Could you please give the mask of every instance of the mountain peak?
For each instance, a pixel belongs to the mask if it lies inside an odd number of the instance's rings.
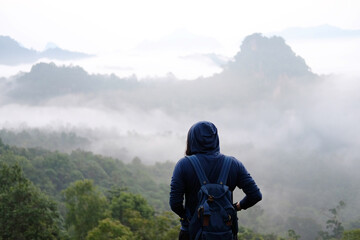
[[[8,36],[0,36],[0,65],[17,65],[27,63],[34,63],[38,60],[45,57],[46,58],[60,60],[68,60],[92,57],[92,55],[62,49],[58,47],[52,43],[48,43],[45,51],[41,52],[36,51],[32,49],[28,49],[24,47],[22,47],[20,43]]]
[[[292,50],[285,42],[283,38],[275,36],[268,38],[259,33],[255,33],[245,38],[241,46],[241,50],[235,55],[234,59],[235,60],[228,65],[226,70],[238,73],[248,76],[261,76],[269,78],[275,78],[286,75],[290,77],[308,76],[313,74],[310,69],[306,64],[304,59],[296,55]]]

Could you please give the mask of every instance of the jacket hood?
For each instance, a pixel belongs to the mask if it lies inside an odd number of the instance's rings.
[[[202,153],[219,153],[220,149],[219,145],[219,141],[217,129],[215,125],[213,123],[205,121],[201,121],[193,125],[190,129],[188,133],[188,146],[190,149],[191,154]]]

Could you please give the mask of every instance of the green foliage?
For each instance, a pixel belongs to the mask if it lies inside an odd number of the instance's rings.
[[[289,229],[288,232],[288,238],[286,239],[291,240],[299,240],[297,239],[301,238],[301,236],[296,234],[296,233],[293,229]]]
[[[0,138],[0,163],[7,163],[11,166],[18,164],[24,171],[24,175],[45,192],[58,200],[59,209],[66,220],[66,230],[73,239],[101,239],[100,235],[108,239],[121,239],[125,237],[139,239],[155,239],[164,240],[177,239],[180,227],[179,222],[176,215],[167,211],[168,205],[169,181],[174,164],[170,162],[160,163],[150,166],[143,164],[139,158],[135,158],[131,163],[126,164],[119,160],[94,154],[90,152],[78,150],[70,154],[57,152],[51,152],[43,149],[11,147],[3,143]],[[294,218],[269,217],[267,212],[258,205],[240,213],[239,224],[247,228],[240,228],[239,238],[253,240],[287,240],[300,239],[314,239],[314,235],[321,229],[315,220],[294,214]],[[344,205],[341,201],[338,206],[329,210],[330,216],[327,222],[327,231],[322,234],[320,239],[327,239],[334,238],[335,234],[343,229],[338,214]],[[59,236],[65,237],[66,233],[61,233],[61,222],[59,216],[55,214],[52,221],[57,223],[54,228]],[[347,225],[348,229],[357,228],[357,221],[352,223]],[[1,201],[1,205],[4,209],[9,208],[8,202]],[[283,233],[283,238],[275,234],[264,234],[264,232]],[[27,188],[36,192],[41,192],[28,181],[32,187]],[[36,212],[36,208],[30,207],[29,212]],[[11,181],[11,178],[3,178],[2,181]],[[118,236],[122,230],[125,236]],[[1,236],[0,239],[10,239]],[[54,202],[52,208],[56,210]],[[294,209],[295,214],[299,209]],[[48,199],[43,193],[44,199]],[[128,236],[126,229],[130,232]],[[102,194],[106,193],[107,198]],[[5,185],[1,184],[0,188]]]
[[[112,218],[117,220],[126,226],[130,228],[135,235],[137,239],[141,239],[148,240],[152,239],[165,240],[177,239],[180,227],[179,222],[173,213],[165,212],[159,215],[155,215],[152,207],[147,202],[145,198],[138,194],[135,194],[121,190],[116,191],[112,191],[109,197],[111,200],[110,209]]]
[[[344,231],[343,233],[343,237],[340,239],[345,240],[360,240],[360,229],[354,229],[356,230],[352,230]]]
[[[334,208],[328,209],[331,214],[330,218],[328,219],[326,223],[326,227],[327,231],[320,231],[319,234],[320,239],[324,240],[337,239],[341,239],[344,231],[344,226],[343,228],[342,223],[339,218],[339,211],[344,208],[345,208],[345,203],[341,200],[338,205]]]
[[[74,181],[86,179],[92,179],[99,189],[104,192],[115,186],[124,188],[125,187],[131,192],[144,195],[149,202],[158,211],[169,210],[168,201],[169,183],[163,183],[166,174],[169,174],[171,163],[157,165],[167,173],[159,174],[161,181],[156,178],[158,171],[152,166],[147,166],[141,163],[140,159],[131,163],[126,165],[120,160],[93,154],[94,153],[78,150],[74,151],[70,154],[50,151],[36,148],[27,148],[12,147],[3,144],[0,148],[0,163],[5,162],[12,165],[17,163],[23,168],[25,176],[28,178],[43,191],[61,201],[61,191],[67,188]]]
[[[238,239],[247,240],[297,240],[301,238],[299,234],[298,236],[295,231],[291,229],[289,230],[288,231],[288,235],[286,238],[280,237],[273,233],[269,234],[263,234],[257,233],[249,229],[243,227],[239,227]]]
[[[119,195],[112,198],[110,207],[111,211],[111,215],[113,218],[118,220],[126,226],[130,228],[136,235],[138,239],[153,239],[153,235],[152,233],[154,222],[153,223],[154,212],[152,208],[148,205],[145,199],[141,196],[137,194],[133,194],[128,192],[121,191]]]
[[[111,240],[109,239],[118,240],[134,240],[136,239],[134,235],[129,228],[123,225],[117,220],[107,218],[103,220],[102,220],[97,227],[91,230],[88,234],[86,238],[86,240]]]
[[[128,187],[131,192],[135,193],[140,194],[146,198],[150,205],[154,206],[156,210],[169,210],[168,198],[168,194],[170,190],[169,186],[170,176],[169,177],[166,184],[165,184],[160,180],[161,183],[157,184],[158,174],[157,176],[153,166],[147,166],[141,162],[140,158],[135,158],[131,163],[126,166],[130,174],[129,179],[133,179],[130,181],[126,180],[126,187]],[[173,167],[168,169],[168,174],[173,169],[174,165],[172,165]],[[159,164],[159,166],[170,166],[165,164]],[[160,179],[165,175],[160,174]],[[136,179],[136,181],[132,180]]]
[[[63,192],[66,206],[67,210],[66,221],[66,225],[68,229],[73,230],[73,234],[70,230],[70,232],[75,239],[85,239],[89,231],[98,225],[99,221],[106,217],[106,209],[107,203],[106,199],[94,186],[92,180],[84,180],[82,181],[77,181],[73,183]]]
[[[59,225],[60,219],[57,210],[56,204],[45,195],[28,180],[24,176],[21,169],[18,165],[10,166],[4,164],[0,164],[0,239],[42,239],[46,240],[51,239],[60,239],[60,234]]]
[[[60,191],[66,187],[62,192],[62,198],[58,198],[60,202],[59,207],[63,207],[67,233],[73,239],[117,239],[153,239],[166,240],[177,239],[180,227],[178,219],[173,213],[167,212],[156,214],[154,209],[142,195],[128,192],[128,186],[135,191],[157,191],[158,186],[165,193],[159,194],[157,198],[168,199],[168,188],[161,185],[157,185],[147,172],[147,167],[138,159],[127,166],[120,161],[95,155],[89,152],[75,151],[71,155],[38,149],[26,149],[7,146],[1,143],[0,150],[0,162],[6,162],[22,165],[30,177],[40,186],[51,194],[58,195]],[[107,191],[108,199],[94,186],[96,182],[103,191]],[[2,181],[11,181],[10,177],[4,177]],[[95,180],[76,180],[90,177]],[[59,217],[54,215],[51,219],[55,221]],[[30,207],[29,211],[35,211],[36,207]],[[51,209],[56,209],[55,203]],[[9,239],[5,236],[0,239]],[[3,206],[8,206],[6,201]],[[158,195],[152,193],[152,197]],[[52,239],[50,236],[44,239]],[[107,190],[112,186],[112,190]],[[32,182],[26,180],[29,184]]]
[[[270,234],[262,235],[264,234],[257,233],[250,229],[246,228],[240,226],[239,229],[238,235],[238,239],[251,240],[278,240],[278,237],[274,234]]]
[[[130,192],[120,192],[120,195],[116,197],[112,198],[111,207],[112,217],[116,219],[118,219],[122,222],[126,222],[126,211],[135,211],[139,213],[141,217],[147,219],[153,217],[154,213],[153,209],[148,205],[146,201],[141,195],[129,193]]]
[[[13,145],[20,147],[32,148],[37,147],[54,151],[69,152],[76,149],[80,148],[82,149],[86,148],[90,145],[90,141],[88,139],[79,136],[72,132],[59,132],[42,130],[34,128],[36,129],[29,129],[18,131],[12,131],[4,129],[0,129],[0,136],[6,144]]]
[[[163,212],[161,215],[155,216],[154,222],[155,222],[154,228],[155,234],[155,239],[162,240],[177,240],[179,235],[180,223],[177,217],[171,212]]]

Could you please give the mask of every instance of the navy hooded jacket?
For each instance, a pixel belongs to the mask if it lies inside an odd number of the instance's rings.
[[[206,175],[210,182],[214,183],[217,181],[223,162],[225,156],[220,153],[219,140],[217,130],[214,124],[202,121],[195,124],[191,127],[188,133],[188,138],[187,147],[189,152],[187,154],[191,155],[195,154],[198,158]],[[169,203],[172,210],[183,219],[190,219],[194,213],[198,202],[197,195],[200,188],[200,184],[197,175],[188,158],[184,157],[178,161],[175,167],[172,178],[171,183],[170,199]],[[240,202],[241,209],[246,209],[252,206],[262,199],[262,195],[255,182],[240,161],[231,156],[232,161],[227,181],[227,185],[232,192],[237,186],[245,193],[245,197]],[[188,231],[187,221],[182,221],[182,230]],[[185,195],[185,206],[183,203]]]

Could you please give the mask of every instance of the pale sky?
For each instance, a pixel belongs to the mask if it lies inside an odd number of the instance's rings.
[[[263,33],[282,30],[289,27],[307,27],[327,24],[347,29],[360,29],[360,0],[306,0],[296,1],[284,0],[244,1],[236,0],[232,1],[186,0],[177,1],[165,0],[133,0],[129,1],[109,0],[94,1],[70,0],[0,0],[0,35],[8,35],[20,42],[26,47],[43,50],[47,42],[53,42],[65,49],[96,53],[103,51],[110,51],[132,47],[144,40],[155,40],[170,34],[178,29],[185,29],[192,33],[217,39],[221,44],[233,44],[242,40],[244,36],[257,32]]]
[[[206,40],[218,42],[222,50],[209,48],[207,52],[232,57],[237,53],[244,37],[256,32],[265,34],[280,31],[292,27],[314,27],[326,24],[345,29],[360,29],[360,0],[303,0],[299,1],[283,0],[255,0],[251,1],[231,0],[214,1],[210,0],[131,0],[126,1],[114,0],[30,0],[0,0],[0,35],[9,36],[25,46],[42,52],[49,41],[64,49],[94,54],[100,58],[73,63],[83,67],[90,73],[114,73],[121,77],[134,73],[142,77],[158,75],[163,76],[168,72],[172,72],[178,77],[185,79],[193,79],[199,76],[208,76],[222,69],[202,61],[186,61],[178,58],[189,53],[179,53],[172,56],[158,54],[138,57],[132,50],[145,41],[158,43],[177,32],[189,33]],[[329,42],[290,43],[294,51],[305,59],[316,73],[345,72],[358,74],[360,72],[353,59],[358,59],[360,54],[360,45],[355,41],[348,43]],[[30,71],[31,64],[12,67],[0,66],[1,76],[11,76],[20,71]],[[198,45],[194,47],[201,52]],[[347,49],[342,48],[346,45]]]

